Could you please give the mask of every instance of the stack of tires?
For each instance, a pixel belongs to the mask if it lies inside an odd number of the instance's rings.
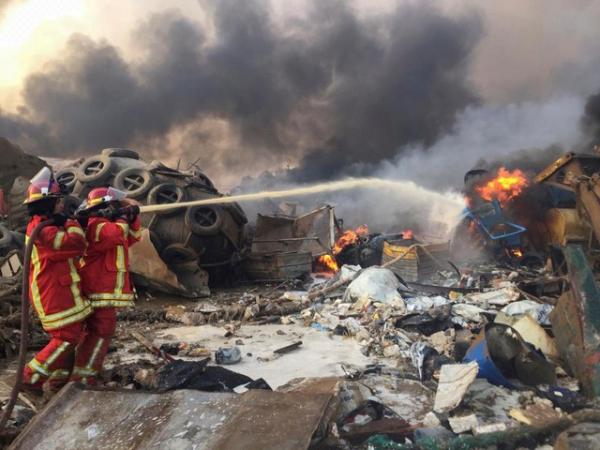
[[[22,248],[24,244],[24,234],[16,231],[11,231],[7,224],[0,222],[0,257],[6,255],[13,250]]]
[[[151,238],[161,257],[176,272],[188,272],[199,265],[209,273],[212,282],[221,280],[240,259],[240,255],[247,247],[246,231],[247,217],[239,205],[234,203],[177,209],[142,215],[143,225],[149,229]],[[119,148],[104,149],[101,154],[86,158],[79,167],[60,170],[56,175],[57,180],[68,187],[70,194],[66,199],[66,209],[74,210],[94,187],[111,186],[128,193],[129,197],[143,204],[167,204],[219,197],[221,196],[207,176],[198,171],[185,172],[169,168],[157,161],[148,163],[140,159],[135,151]]]

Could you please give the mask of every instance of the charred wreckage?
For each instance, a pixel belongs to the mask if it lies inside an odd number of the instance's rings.
[[[132,256],[133,280],[139,295],[136,310],[122,311],[118,337],[100,388],[68,384],[45,406],[21,396],[1,440],[12,448],[237,448],[252,449],[365,448],[373,449],[450,448],[597,448],[600,444],[600,290],[596,281],[600,272],[600,155],[568,153],[536,174],[504,167],[466,172],[464,183],[465,208],[450,229],[440,222],[409,228],[399,223],[392,233],[372,233],[365,223],[347,229],[329,204],[302,214],[287,206],[251,221],[236,201],[151,211],[141,216],[147,247]],[[225,198],[206,175],[192,166],[187,170],[172,169],[159,162],[145,162],[131,149],[112,148],[54,171],[71,215],[92,188],[111,185],[146,206]],[[0,203],[5,220],[0,226],[0,309],[0,352],[8,362],[15,356],[19,339],[19,299],[26,213],[20,203],[29,175],[45,162],[28,160],[28,165],[4,182]],[[30,349],[39,347],[46,337],[37,326],[30,333]]]

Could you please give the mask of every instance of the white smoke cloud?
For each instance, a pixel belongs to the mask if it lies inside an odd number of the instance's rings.
[[[541,158],[548,147],[557,145],[568,151],[582,138],[579,123],[585,100],[580,97],[571,96],[554,98],[544,102],[527,102],[496,106],[471,107],[459,116],[453,132],[446,135],[428,149],[417,147],[403,150],[395,159],[381,164],[375,175],[384,178],[412,180],[426,187],[439,189],[460,188],[466,171],[472,168],[482,159],[496,161],[513,157],[520,151],[532,149],[531,154],[539,154]]]

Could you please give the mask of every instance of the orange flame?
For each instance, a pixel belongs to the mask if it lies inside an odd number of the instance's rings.
[[[347,230],[339,237],[334,246],[332,250],[334,255],[338,255],[345,248],[350,245],[356,244],[360,238],[368,235],[369,231],[367,225],[362,225],[354,230]]]
[[[317,261],[317,265],[328,271],[332,272],[336,272],[340,269],[336,261],[332,255],[327,254],[319,257]]]
[[[475,189],[482,199],[489,201],[496,199],[503,205],[513,199],[520,195],[523,190],[529,183],[525,175],[521,170],[517,169],[510,171],[503,167],[498,170],[497,176],[483,185],[475,188]]]
[[[408,240],[412,239],[414,238],[414,234],[412,230],[408,229],[407,229],[403,231],[402,234],[403,239]]]
[[[522,250],[517,248],[518,249],[512,249],[511,252],[512,256],[518,258],[519,258],[523,257],[523,253]]]

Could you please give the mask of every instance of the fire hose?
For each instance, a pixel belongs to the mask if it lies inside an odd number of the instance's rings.
[[[16,375],[16,379],[7,404],[4,408],[4,412],[0,421],[0,433],[4,430],[16,403],[23,380],[23,373],[28,345],[29,321],[29,292],[30,288],[29,284],[30,262],[34,243],[37,239],[42,229],[47,226],[53,224],[53,220],[46,220],[37,225],[33,230],[26,244],[23,261],[22,297],[21,298],[21,335],[18,359],[18,365]]]

